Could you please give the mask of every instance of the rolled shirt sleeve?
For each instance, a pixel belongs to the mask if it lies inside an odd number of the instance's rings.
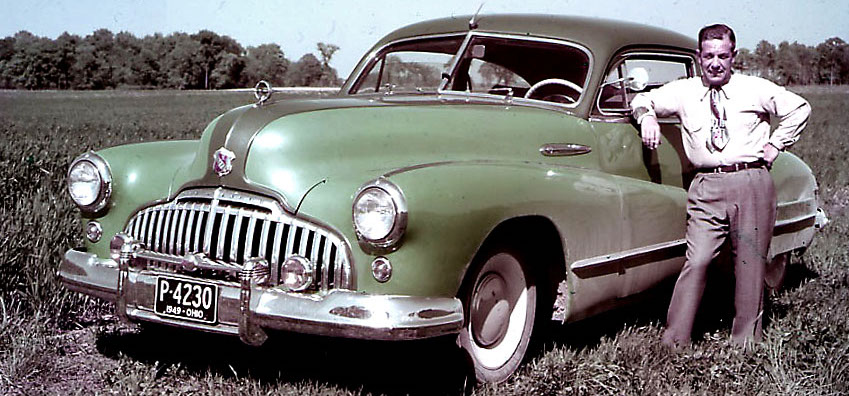
[[[680,107],[682,103],[681,96],[682,92],[686,92],[685,80],[679,80],[668,83],[663,86],[644,93],[637,94],[631,102],[632,115],[637,108],[645,108],[647,111],[636,120],[639,124],[644,116],[665,117],[679,115]]]
[[[801,132],[805,127],[810,116],[811,110],[810,104],[802,97],[784,88],[763,79],[764,91],[771,93],[768,95],[763,95],[763,102],[762,104],[764,111],[778,118],[779,122],[776,128],[769,139],[769,143],[778,149],[783,150],[797,141]]]

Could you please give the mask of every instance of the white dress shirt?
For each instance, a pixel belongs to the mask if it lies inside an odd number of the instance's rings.
[[[636,120],[639,124],[647,115],[664,117],[676,115],[680,118],[684,147],[687,156],[695,167],[713,167],[761,160],[764,155],[763,146],[768,143],[782,150],[796,142],[810,115],[810,106],[806,100],[782,87],[762,78],[732,73],[729,82],[722,86],[720,94],[727,118],[728,144],[721,151],[709,146],[713,116],[710,106],[710,88],[703,83],[700,77],[695,77],[673,81],[649,92],[638,94],[631,103],[631,109],[644,108],[648,110]],[[770,115],[777,117],[779,124],[770,138]]]

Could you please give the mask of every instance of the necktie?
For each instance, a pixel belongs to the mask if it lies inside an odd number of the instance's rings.
[[[710,139],[708,147],[720,151],[724,149],[728,142],[729,136],[726,127],[726,117],[725,110],[721,101],[720,89],[711,88],[710,93],[710,105],[713,116]]]

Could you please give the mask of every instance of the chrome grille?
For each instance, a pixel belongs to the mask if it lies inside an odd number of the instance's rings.
[[[308,258],[315,266],[317,283],[322,290],[337,288],[351,288],[351,273],[346,246],[339,237],[319,226],[293,217],[284,211],[277,202],[264,197],[221,189],[187,190],[171,202],[151,206],[137,213],[128,223],[125,232],[143,243],[147,250],[176,257],[202,252],[211,260],[241,268],[247,259],[262,257],[271,265],[272,279],[278,279],[280,264],[288,257],[295,254]],[[227,275],[201,273],[192,275],[214,278]],[[162,263],[150,263],[155,266],[170,267]]]

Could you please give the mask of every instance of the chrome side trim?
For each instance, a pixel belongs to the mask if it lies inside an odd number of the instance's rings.
[[[638,266],[676,257],[683,257],[686,252],[686,239],[678,239],[678,240],[656,244],[628,250],[621,252],[579,260],[574,262],[571,266],[572,271],[581,278],[595,277],[614,273],[625,274],[627,268]],[[817,212],[794,217],[776,222],[774,226],[773,236],[780,235],[801,230],[808,227],[816,227],[817,218],[820,213],[819,208]],[[786,207],[805,203],[809,200],[800,200],[779,204],[778,207]]]
[[[817,212],[809,214],[795,217],[794,218],[777,221],[774,226],[773,235],[778,235],[798,231],[805,228],[817,226],[816,225]]]
[[[626,268],[644,265],[650,263],[684,256],[686,252],[686,239],[677,239],[679,240],[670,241],[646,246],[611,254],[584,259],[576,261],[570,266],[572,270],[579,278],[587,278],[594,277],[616,273],[625,274]]]
[[[549,143],[540,147],[539,151],[544,156],[550,157],[557,156],[570,156],[586,154],[592,151],[591,147],[585,145],[572,143]]]

